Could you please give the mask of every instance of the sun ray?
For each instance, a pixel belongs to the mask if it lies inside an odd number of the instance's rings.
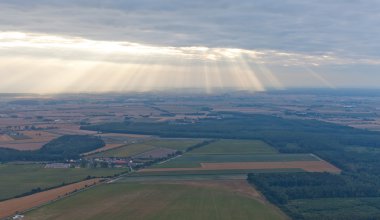
[[[283,89],[289,82],[285,79],[285,75],[298,68],[303,68],[303,72],[330,89],[336,87],[310,66],[337,61],[341,64],[345,60],[334,57],[330,54],[327,59],[322,55],[306,55],[282,51],[266,50],[261,51],[233,48],[214,48],[201,46],[179,47],[146,45],[123,41],[97,41],[77,37],[15,32],[0,32],[0,51],[8,57],[0,62],[0,76],[12,71],[13,76],[7,76],[6,80],[0,81],[0,90],[4,91],[17,85],[27,91],[49,92],[82,91],[150,91],[159,89],[198,88],[210,94],[214,89],[235,88],[240,90],[263,91],[268,88]],[[286,73],[273,72],[276,66],[287,66]],[[23,81],[31,78],[34,86],[28,85],[23,87]],[[352,64],[352,59],[346,61]]]

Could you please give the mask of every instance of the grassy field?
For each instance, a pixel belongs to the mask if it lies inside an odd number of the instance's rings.
[[[5,164],[7,165],[0,165],[0,200],[7,199],[30,191],[38,187],[42,189],[57,186],[63,183],[70,183],[85,179],[88,176],[95,176],[99,177],[104,176],[110,176],[125,170],[123,169],[87,169],[83,168],[79,169],[71,168],[73,169],[47,169],[42,166],[37,164],[21,165]]]
[[[200,167],[200,163],[205,162],[210,163],[233,162],[271,162],[294,161],[314,161],[318,159],[313,156],[309,154],[259,154],[255,155],[251,154],[233,154],[229,155],[219,154],[194,154],[189,153],[164,163],[158,164],[152,167],[157,168],[181,168]]]
[[[190,153],[195,154],[229,154],[227,155],[234,154],[271,154],[278,153],[277,150],[272,147],[264,142],[259,140],[231,140],[223,139],[212,143],[206,146],[196,149]]]
[[[276,209],[249,196],[240,194],[233,191],[221,188],[204,186],[200,184],[194,184],[146,183],[113,183],[99,186],[32,211],[26,214],[26,219],[34,220],[55,219],[53,220],[66,219],[128,219],[151,220],[171,220],[184,219],[214,220],[232,219],[237,220],[242,219],[251,219],[270,220],[283,219],[286,217]]]

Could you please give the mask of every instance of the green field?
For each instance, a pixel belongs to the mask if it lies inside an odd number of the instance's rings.
[[[270,220],[283,219],[286,217],[276,209],[255,199],[226,189],[207,187],[200,185],[189,185],[162,183],[116,183],[102,185],[42,207],[25,214],[27,219],[34,219],[43,220],[52,219],[56,220],[63,219],[128,219],[151,220],[188,220],[192,219],[205,220],[222,220],[226,219],[242,220],[251,219]]]
[[[150,140],[142,143],[138,143],[126,145],[121,147],[91,155],[88,157],[128,157],[136,155],[157,148],[167,148],[177,150],[184,150],[189,147],[199,143],[203,141],[202,139],[153,139],[155,140]]]
[[[188,153],[169,161],[164,163],[158,164],[152,167],[159,168],[179,168],[200,167],[200,163],[204,162],[211,163],[234,162],[270,162],[293,161],[314,161],[318,159],[312,155],[308,154],[256,154],[258,155],[250,154],[233,154],[229,155],[217,154],[194,154]]]
[[[157,140],[153,140],[145,142],[145,144],[149,144],[156,147],[166,148],[183,151],[187,149],[187,148],[202,142],[203,141],[205,141],[202,139],[155,139]]]
[[[223,139],[212,143],[206,146],[196,149],[190,153],[195,154],[249,154],[267,154],[278,153],[277,150],[272,147],[264,142],[259,140],[239,140],[227,139]]]
[[[5,165],[0,165],[0,200],[2,200],[14,197],[30,191],[39,187],[42,189],[57,186],[63,183],[67,183],[76,182],[84,179],[88,176],[94,176],[98,177],[105,176],[109,176],[126,171],[123,169],[102,169],[98,168],[96,169],[84,168],[54,169],[46,169],[41,165],[35,164],[21,165],[7,164]]]

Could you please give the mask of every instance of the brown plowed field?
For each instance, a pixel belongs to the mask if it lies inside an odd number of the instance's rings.
[[[57,199],[60,197],[64,196],[77,190],[82,189],[88,186],[98,183],[102,179],[92,179],[72,184],[42,192],[23,197],[19,198],[12,199],[0,202],[0,219],[16,214],[18,212],[22,212],[30,209],[44,204]]]
[[[277,162],[240,162],[218,163],[201,163],[201,167],[193,168],[154,168],[144,169],[139,172],[157,172],[178,171],[204,170],[239,170],[260,169],[258,170],[265,169],[302,169],[309,172],[323,172],[340,173],[341,171],[340,169],[323,160],[318,161],[299,161]]]

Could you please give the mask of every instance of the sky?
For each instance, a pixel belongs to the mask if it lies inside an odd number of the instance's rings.
[[[297,87],[352,88],[380,88],[380,12],[380,0],[237,0],[192,1],[174,0],[17,0],[0,0],[0,92],[25,92],[48,93],[71,92],[105,92],[152,91],[166,89],[197,88],[208,93],[221,88],[256,91]]]

